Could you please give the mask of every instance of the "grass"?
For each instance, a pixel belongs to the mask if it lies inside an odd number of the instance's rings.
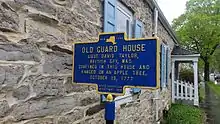
[[[216,85],[212,82],[209,82],[207,83],[210,88],[219,96],[220,96],[220,85]]]
[[[205,87],[203,87],[200,83],[199,90],[199,100],[200,102],[204,102],[205,98]]]
[[[205,115],[204,111],[199,108],[192,106],[180,104],[172,104],[171,108],[170,109],[165,117],[166,124],[201,124],[205,123]]]

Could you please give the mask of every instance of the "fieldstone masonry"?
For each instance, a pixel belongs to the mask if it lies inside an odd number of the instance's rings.
[[[71,79],[72,67],[72,52],[71,43],[77,41],[90,41],[96,39],[99,32],[103,32],[103,0],[0,0],[0,90],[0,124],[90,124],[104,124],[104,112],[103,107],[100,103],[99,95],[95,93],[95,88],[91,86],[81,86],[72,83]],[[117,117],[116,122],[123,124],[146,124],[155,123],[156,107],[155,91],[142,90],[140,96],[134,101],[117,108]],[[144,23],[145,30],[144,37],[151,36],[153,31],[153,12],[145,0],[120,0],[136,13],[133,14]],[[159,105],[159,116],[162,117],[162,112],[170,103],[170,83],[168,88],[159,92],[160,96],[158,100]],[[171,47],[173,44],[173,40],[159,21],[158,32],[158,36],[167,42]]]

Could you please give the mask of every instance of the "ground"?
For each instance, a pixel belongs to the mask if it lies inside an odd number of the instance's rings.
[[[205,87],[206,93],[205,102],[204,107],[207,114],[207,116],[208,120],[207,120],[209,124],[220,124],[220,116],[219,118],[220,114],[220,94],[219,96],[215,89],[218,88],[220,88],[220,86],[217,86],[213,87],[213,85],[209,83],[210,84],[206,84],[206,89]]]

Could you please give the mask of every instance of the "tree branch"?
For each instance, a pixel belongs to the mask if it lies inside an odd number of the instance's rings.
[[[210,54],[210,55],[214,55],[213,54],[218,46],[219,46],[219,43],[216,43],[212,48]]]
[[[200,57],[205,63],[205,59],[205,58],[207,58],[202,55],[200,55]]]
[[[190,36],[189,38],[193,40],[195,42],[196,48],[199,53],[201,53],[201,50],[199,48],[199,41],[193,37]]]

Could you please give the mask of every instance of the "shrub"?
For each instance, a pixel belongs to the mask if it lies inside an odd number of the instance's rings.
[[[188,82],[188,81],[192,83],[194,82],[194,74],[192,70],[188,69],[181,69],[179,75],[180,80],[183,80]]]
[[[166,119],[165,119],[167,124],[203,124],[205,120],[205,116],[204,111],[203,111],[200,109],[196,107],[187,105],[177,104],[172,104],[172,105],[169,111],[168,112]]]
[[[194,74],[193,70],[189,69],[181,69],[179,73],[179,76],[180,80],[189,82],[194,83]],[[199,76],[198,77],[198,82],[202,81],[201,80]]]

